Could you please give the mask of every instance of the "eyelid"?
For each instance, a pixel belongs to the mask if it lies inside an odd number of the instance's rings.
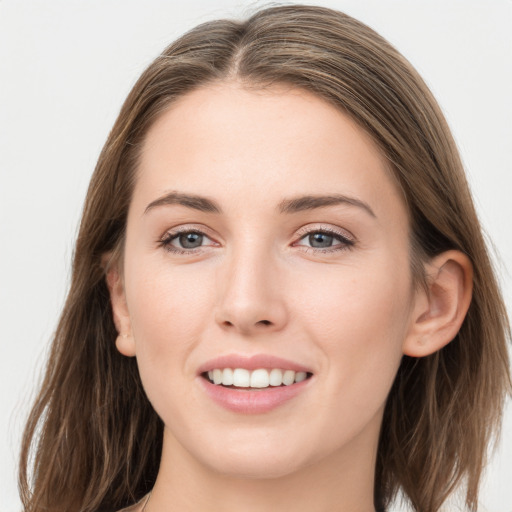
[[[203,246],[219,245],[214,241],[205,233],[201,231],[193,229],[185,229],[187,230],[167,231],[161,239],[162,242],[169,241],[169,242],[173,241],[179,237],[179,235],[186,233],[187,234],[193,234],[202,235],[203,239],[207,239],[215,243],[212,244],[207,244]],[[193,250],[192,248],[187,250]]]
[[[158,246],[162,247],[167,251],[178,254],[198,254],[208,247],[214,247],[220,245],[214,238],[214,236],[210,234],[210,229],[203,225],[195,224],[186,224],[184,225],[179,225],[175,227],[167,229],[157,241]],[[185,233],[195,233],[201,235],[214,243],[204,245],[194,248],[182,248],[171,245],[172,243],[179,235]]]
[[[165,238],[169,235],[175,235],[179,234],[192,232],[200,234],[211,239],[218,238],[213,232],[212,230],[201,224],[179,224],[178,226],[172,227],[166,229],[160,238],[160,240]]]
[[[311,253],[314,255],[331,255],[333,256],[341,252],[353,249],[356,243],[355,237],[349,232],[343,228],[335,227],[331,225],[318,224],[316,225],[308,225],[300,229],[296,235],[298,240],[291,245],[306,253]],[[325,234],[334,238],[338,241],[336,244],[326,247],[314,247],[310,245],[306,245],[299,243],[304,239],[313,233],[320,233]]]
[[[306,235],[317,232],[324,232],[330,234],[335,235],[347,241],[354,243],[357,241],[354,235],[345,229],[330,225],[319,223],[317,224],[309,224],[300,228],[296,233],[296,236],[302,238]]]
[[[318,223],[320,224],[309,224],[300,228],[295,235],[296,240],[292,245],[296,247],[300,247],[304,250],[310,250],[323,253],[334,252],[344,249],[349,249],[356,243],[356,239],[350,232],[345,229],[329,225]],[[161,237],[157,240],[159,246],[171,252],[182,254],[198,254],[206,248],[220,245],[209,232],[212,230],[203,225],[193,224],[185,225],[187,224],[167,229]],[[193,248],[182,248],[173,246],[172,243],[179,235],[185,233],[197,233],[210,240],[212,243]],[[339,243],[330,247],[324,248],[310,247],[297,243],[307,236],[314,233],[322,233],[330,235],[337,239]]]

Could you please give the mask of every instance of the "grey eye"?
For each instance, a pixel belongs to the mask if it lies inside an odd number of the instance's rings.
[[[192,233],[183,233],[178,236],[178,242],[182,248],[190,249],[197,248],[201,246],[203,242],[203,235],[198,233]]]
[[[325,233],[319,232],[308,235],[308,241],[311,247],[318,248],[327,248],[332,246],[333,244],[334,237]]]

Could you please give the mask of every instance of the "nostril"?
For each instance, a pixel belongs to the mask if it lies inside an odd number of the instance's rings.
[[[263,320],[256,323],[266,325],[271,325],[271,322],[267,320]]]

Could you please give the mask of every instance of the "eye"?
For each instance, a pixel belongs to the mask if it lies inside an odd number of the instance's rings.
[[[216,243],[209,238],[206,234],[198,230],[192,230],[183,230],[167,232],[159,242],[159,244],[167,250],[171,252],[182,254],[193,252],[197,252],[197,249],[201,249],[202,247],[216,245]]]
[[[313,249],[322,250],[325,252],[335,251],[349,248],[354,245],[355,241],[342,233],[329,229],[324,228],[320,229],[308,230],[305,235],[301,237],[299,241],[295,245]]]
[[[179,254],[191,254],[198,253],[204,247],[219,245],[202,231],[195,229],[180,229],[167,232],[158,243],[162,247],[168,251]],[[317,228],[303,231],[304,235],[293,245],[323,252],[332,252],[349,248],[356,242],[347,235],[341,233],[330,228]]]

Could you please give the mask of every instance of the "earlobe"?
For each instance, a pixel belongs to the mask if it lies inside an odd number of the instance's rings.
[[[421,357],[429,355],[441,349],[455,338],[464,320],[471,301],[472,293],[473,270],[472,265],[468,257],[460,251],[452,250],[439,255],[426,265],[427,289],[418,289],[411,319],[412,323],[409,333],[404,342],[403,349],[404,354],[414,357]]]
[[[124,355],[128,357],[135,357],[135,347],[133,339],[131,334],[122,333],[117,336],[116,341],[116,347],[119,352]]]
[[[118,263],[107,267],[106,276],[106,280],[110,296],[114,323],[118,332],[116,340],[116,347],[120,353],[126,356],[131,357],[135,356],[135,346],[131,330],[131,323],[125,295],[124,284],[122,277],[120,273]]]

